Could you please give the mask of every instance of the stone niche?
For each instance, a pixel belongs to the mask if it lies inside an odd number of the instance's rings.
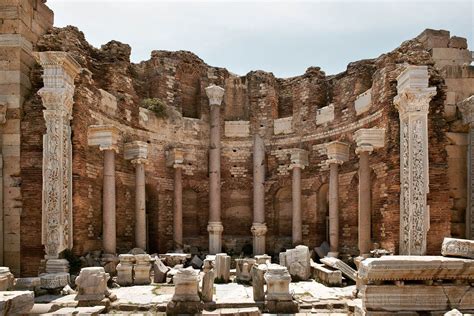
[[[316,124],[319,125],[326,123],[332,122],[334,119],[335,118],[334,113],[334,104],[331,104],[329,105],[318,110],[317,109],[316,118]]]
[[[366,112],[370,109],[372,101],[371,99],[372,97],[372,93],[371,89],[369,89],[357,97],[354,104],[355,108],[356,114],[359,115]]]
[[[285,118],[275,119],[274,122],[274,135],[278,135],[289,134],[293,132],[292,125],[293,117],[287,117]]]
[[[224,124],[224,133],[225,137],[248,137],[250,134],[250,122],[248,121],[225,121]]]

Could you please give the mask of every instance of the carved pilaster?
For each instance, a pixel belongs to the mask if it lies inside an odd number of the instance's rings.
[[[45,258],[50,259],[58,258],[59,254],[64,250],[72,247],[73,241],[72,232],[72,152],[70,120],[72,119],[72,112],[74,89],[74,79],[81,69],[79,65],[67,52],[41,52],[34,55],[44,70],[43,76],[44,86],[38,92],[42,99],[45,108],[43,112],[47,130],[43,138],[43,190],[42,213],[42,242],[45,247]]]
[[[397,79],[398,83],[398,95],[394,98],[394,103],[399,112],[400,122],[400,239],[399,254],[414,255],[423,255],[426,251],[426,236],[429,229],[429,207],[427,203],[427,194],[429,190],[428,132],[428,124],[427,117],[430,101],[436,93],[436,87],[428,87],[428,77],[427,66],[408,66]]]

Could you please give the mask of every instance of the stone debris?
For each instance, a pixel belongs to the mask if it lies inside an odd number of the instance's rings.
[[[0,267],[0,291],[3,291],[10,290],[13,288],[15,279],[13,275],[8,267]]]
[[[474,240],[461,239],[449,238],[444,238],[442,245],[441,253],[443,256],[462,257],[474,259]]]
[[[267,255],[268,254],[265,254],[261,255],[255,255],[254,257],[256,261],[256,264],[270,264],[271,262],[271,256]]]
[[[356,270],[355,270],[341,260],[333,257],[326,257],[321,259],[321,262],[330,267],[336,269],[340,270],[343,274],[349,278],[354,281],[357,281],[357,274]]]
[[[110,277],[105,271],[103,267],[90,267],[88,268],[83,268],[78,276],[75,281],[77,286],[77,295],[75,299],[79,301],[100,301],[107,297],[111,298],[112,301],[116,297],[111,297],[110,292],[107,286],[107,282]]]
[[[252,267],[256,264],[256,260],[254,259],[237,259],[235,260],[236,264],[236,278],[237,282],[248,283],[252,280],[252,276],[251,273]]]
[[[324,264],[319,264],[311,262],[312,277],[317,280],[327,286],[332,286],[339,287],[343,285],[342,283],[343,279],[341,271],[327,266]]]
[[[195,255],[192,259],[190,263],[193,268],[197,269],[201,269],[203,265],[203,261],[199,256]]]
[[[26,314],[33,308],[34,302],[34,293],[31,291],[0,291],[0,315],[11,315]]]
[[[218,253],[220,254],[216,254],[214,267],[216,272],[215,273],[216,283],[225,283],[229,282],[230,274],[231,257],[224,253]]]
[[[157,283],[166,283],[166,280],[167,276],[169,270],[170,272],[170,268],[164,265],[162,261],[159,258],[155,258],[155,260],[153,264],[154,278],[154,282]]]
[[[301,281],[308,280],[311,274],[310,255],[308,246],[300,245],[293,249],[290,249],[280,253],[280,265],[287,267],[289,272],[291,276],[294,281]]]
[[[204,262],[203,272],[204,274],[202,284],[202,298],[203,302],[212,302],[213,300],[214,288],[214,281],[215,277],[211,259],[205,259]]]
[[[319,258],[323,258],[327,256],[330,250],[329,243],[326,241],[323,241],[319,247],[315,247],[314,250],[319,257]]]
[[[187,261],[187,260],[191,259],[191,254],[179,253],[167,253],[165,254],[160,254],[159,257],[166,265],[170,267],[174,267],[177,265],[184,265]]]
[[[41,278],[39,277],[30,277],[26,278],[16,278],[15,281],[14,289],[17,290],[29,290],[33,291],[36,287],[37,288],[41,286]]]
[[[70,276],[69,273],[63,272],[59,272],[57,273],[48,273],[42,274],[38,277],[40,277],[41,288],[53,290],[56,289],[60,289],[64,287],[69,284],[70,280]]]
[[[252,272],[252,281],[253,297],[256,302],[263,302],[265,299],[265,292],[264,290],[265,280],[264,276],[267,270],[267,264],[256,264],[252,266],[251,274]]]
[[[139,248],[135,248],[131,249],[128,253],[128,254],[135,255],[139,255],[146,254],[146,253],[143,249]]]

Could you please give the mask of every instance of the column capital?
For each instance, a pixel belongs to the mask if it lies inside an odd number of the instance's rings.
[[[208,222],[208,224],[207,229],[209,233],[220,233],[222,232],[224,228],[221,222]]]
[[[75,76],[81,71],[81,67],[79,63],[67,52],[61,51],[47,51],[43,52],[34,52],[33,55],[38,63],[45,69],[49,68],[56,69],[62,69],[65,73],[58,73],[57,78],[64,74],[69,76],[63,79],[70,80],[74,80]],[[51,84],[58,87],[62,86],[61,80],[57,81],[49,81],[44,83],[46,86]]]
[[[206,93],[209,99],[209,103],[211,106],[214,105],[220,106],[222,102],[224,94],[225,89],[221,87],[216,85],[210,85],[209,87],[205,88]]]
[[[342,164],[347,161],[349,160],[349,145],[346,143],[338,141],[334,141],[329,143],[325,144],[328,158],[326,162],[328,164]]]
[[[254,237],[262,236],[266,236],[265,235],[268,229],[265,223],[253,223],[251,227],[251,231]]]
[[[463,122],[470,125],[470,126],[474,127],[474,95],[473,95],[458,103],[457,105],[462,115]]]
[[[88,129],[88,146],[99,146],[100,151],[109,150],[113,150],[118,153],[118,140],[120,132],[118,128],[113,125],[91,125]]]
[[[148,145],[146,142],[140,141],[131,141],[133,142],[129,142],[124,145],[124,157],[126,160],[130,160],[132,164],[136,164],[145,163],[147,162],[148,154]]]
[[[371,153],[375,149],[384,147],[385,143],[385,129],[381,128],[373,128],[369,129],[361,129],[357,130],[354,134],[354,139],[357,145],[355,152],[358,154],[361,152],[367,152]]]
[[[185,153],[183,149],[179,147],[174,147],[176,148],[172,148],[166,152],[166,166],[171,168],[179,168],[183,167],[184,161],[184,153]]]
[[[291,152],[290,164],[288,168],[290,170],[296,167],[303,169],[309,164],[308,151],[304,150],[305,149],[294,148]]]

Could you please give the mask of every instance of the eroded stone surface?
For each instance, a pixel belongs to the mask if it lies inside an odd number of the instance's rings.
[[[34,293],[31,291],[0,291],[0,314],[5,315],[25,314],[29,312],[32,308],[34,304]]]
[[[106,297],[109,293],[107,286],[107,282],[110,277],[105,271],[103,267],[91,267],[87,268],[83,268],[78,276],[75,281],[77,288],[78,293],[76,297],[77,301],[100,301]]]
[[[311,272],[309,248],[306,246],[300,245],[295,248],[287,250],[284,253],[280,253],[280,265],[286,266],[290,274],[294,280],[307,280],[310,276]]]
[[[443,256],[464,257],[474,259],[474,240],[461,239],[449,238],[444,238],[442,246],[441,252]]]

